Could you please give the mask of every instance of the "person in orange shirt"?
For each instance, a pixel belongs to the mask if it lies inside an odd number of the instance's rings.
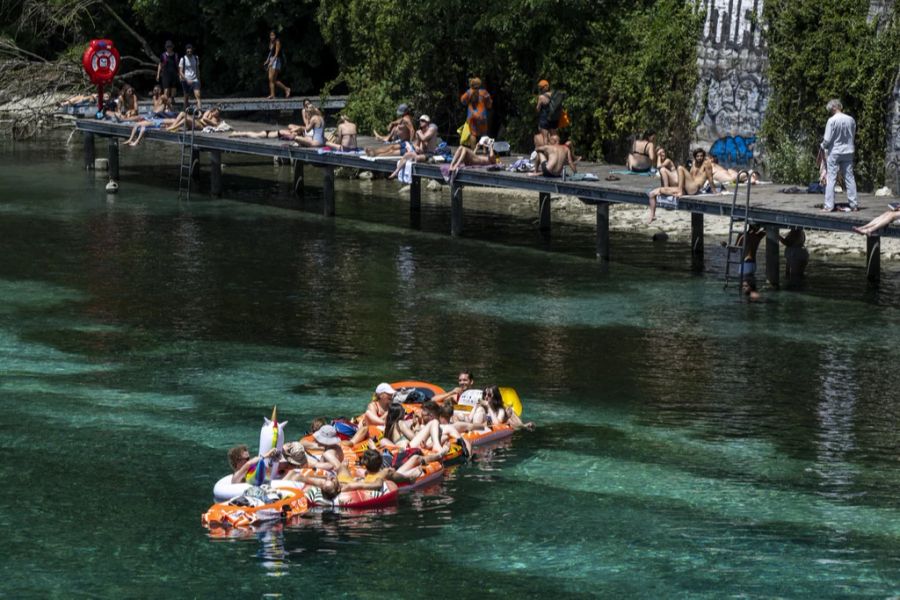
[[[474,77],[469,80],[469,88],[461,95],[460,99],[461,103],[467,107],[467,120],[471,133],[472,139],[477,140],[488,133],[488,112],[492,107],[492,99],[489,93],[482,86],[482,82],[479,77]]]

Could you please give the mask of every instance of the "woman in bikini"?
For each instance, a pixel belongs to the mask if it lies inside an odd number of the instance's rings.
[[[208,126],[215,127],[221,123],[221,111],[216,107],[203,112],[199,118],[193,117],[189,115],[185,112],[181,112],[167,128],[166,130],[170,132],[175,132],[184,125],[188,125],[195,129],[201,129]]]
[[[656,167],[659,173],[663,187],[677,185],[677,169],[675,163],[667,156],[667,152],[663,147],[659,147],[656,152],[657,158],[656,163]]]
[[[507,407],[503,402],[502,395],[498,386],[494,385],[485,388],[479,405],[474,410],[472,416],[472,424],[481,425],[488,428],[501,424],[508,424],[516,430],[524,428],[530,430],[534,429],[534,422],[523,422],[511,407]]]
[[[140,120],[141,118],[139,114],[138,99],[136,94],[132,86],[126,84],[122,89],[121,95],[119,97],[117,106],[118,112],[118,116],[120,120]]]
[[[464,146],[460,146],[457,150],[449,166],[450,171],[455,171],[461,166],[484,165],[491,165],[500,162],[495,155],[493,147],[493,140],[483,138],[479,142],[474,151]],[[479,148],[484,148],[488,150],[488,155],[477,154]]]
[[[628,170],[639,173],[649,172],[655,165],[657,161],[655,144],[656,140],[656,135],[654,131],[648,129],[639,139],[634,141],[626,160],[626,166]]]

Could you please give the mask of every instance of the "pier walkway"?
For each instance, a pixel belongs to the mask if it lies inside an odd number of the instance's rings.
[[[532,177],[520,173],[472,168],[461,168],[451,187],[451,235],[459,235],[463,228],[463,187],[482,186],[532,191],[538,194],[539,228],[549,231],[551,195],[570,195],[596,207],[596,253],[600,260],[609,261],[609,203],[628,203],[649,206],[647,190],[658,185],[658,178],[619,174],[617,182],[605,180],[611,173],[623,170],[622,166],[580,162],[579,173],[593,173],[600,181],[571,181],[558,178]],[[866,243],[867,278],[876,282],[880,276],[880,236],[863,237],[853,232],[852,227],[864,224],[887,209],[885,199],[860,193],[860,211],[856,213],[824,213],[814,206],[822,201],[822,195],[786,194],[777,191],[782,186],[763,184],[752,186],[749,214],[743,215],[743,198],[746,192],[742,184],[735,214],[766,227],[766,277],[772,286],[780,285],[778,235],[781,228],[795,226],[804,228],[848,233],[859,237],[861,244]],[[280,140],[233,138],[226,133],[198,133],[194,137],[194,151],[209,153],[210,193],[219,196],[222,190],[222,153],[275,157],[292,162],[295,193],[302,193],[304,165],[322,168],[324,176],[323,193],[325,216],[334,216],[334,168],[341,167],[387,173],[393,172],[397,160],[369,160],[360,156],[293,147]],[[704,252],[703,215],[731,216],[732,192],[680,197],[676,210],[691,212],[692,218],[691,250],[695,266],[702,267]],[[95,136],[108,138],[110,179],[118,180],[118,139],[130,136],[131,124],[79,118],[74,126],[84,134],[85,166],[93,169]],[[439,164],[416,163],[413,168],[413,179],[410,189],[410,210],[417,213],[421,208],[421,179],[444,181]],[[181,146],[182,134],[151,129],[146,132],[145,139]],[[263,124],[228,121],[236,129],[263,129]],[[892,226],[880,231],[883,237],[900,237],[900,227]],[[503,159],[508,165],[519,157],[513,156]],[[173,168],[177,168],[177,155],[173,152]]]
[[[305,100],[310,100],[313,104],[323,110],[329,111],[342,109],[346,104],[347,96],[331,96],[323,99],[318,96],[304,96],[298,95],[287,98],[280,97],[274,99],[258,98],[202,98],[202,105],[206,108],[219,107],[222,112],[272,112],[301,110]],[[61,113],[80,117],[93,116],[96,112],[96,102],[94,103],[80,103],[76,105],[62,107]],[[152,99],[139,100],[139,114],[147,114],[152,108]],[[175,106],[181,106],[181,96],[174,101]]]

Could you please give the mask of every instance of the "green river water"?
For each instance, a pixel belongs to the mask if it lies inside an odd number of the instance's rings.
[[[880,291],[866,290],[861,262],[813,264],[804,290],[766,293],[769,303],[747,306],[721,290],[720,257],[709,240],[707,274],[692,276],[686,244],[653,245],[643,236],[613,235],[613,263],[604,271],[592,257],[593,231],[557,225],[549,242],[535,232],[534,215],[500,216],[467,212],[464,238],[450,239],[448,206],[426,202],[418,229],[410,227],[407,203],[390,184],[338,181],[337,219],[322,218],[314,168],[303,203],[289,199],[289,170],[237,158],[226,168],[226,198],[178,201],[175,150],[153,145],[123,153],[121,193],[107,197],[102,177],[82,171],[80,137],[55,136],[47,141],[4,145],[0,151],[0,469],[0,597],[26,597],[521,597],[888,597],[900,594],[900,368],[900,286],[889,264]],[[290,439],[304,433],[312,417],[358,414],[378,382],[415,377],[450,386],[460,366],[473,369],[478,383],[514,386],[537,428],[457,469],[437,488],[403,498],[394,510],[357,514],[321,513],[240,539],[215,539],[199,524],[233,443],[256,445],[260,424],[276,403]]]

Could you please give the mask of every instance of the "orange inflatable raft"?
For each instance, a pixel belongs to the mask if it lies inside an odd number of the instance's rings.
[[[273,488],[263,486],[226,501],[214,504],[202,517],[202,524],[207,527],[246,528],[268,522],[286,519],[302,514],[308,510],[309,504],[303,489],[296,487],[285,487]]]

